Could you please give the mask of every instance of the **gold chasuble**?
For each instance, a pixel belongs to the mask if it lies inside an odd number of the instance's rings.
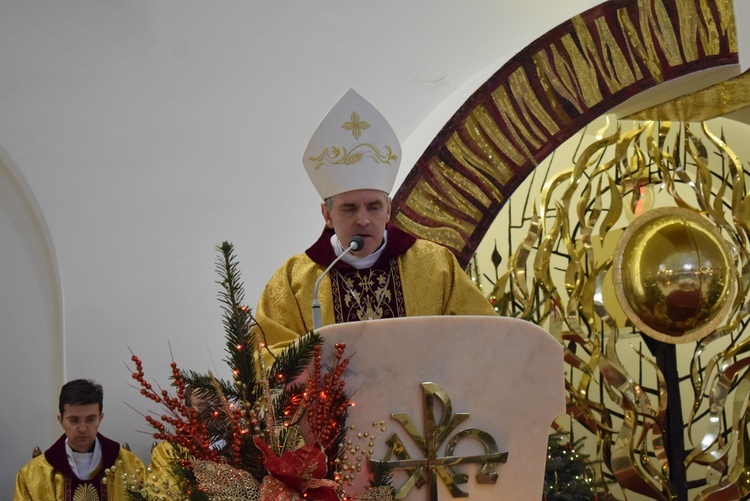
[[[175,446],[171,443],[167,441],[161,441],[152,449],[149,467],[151,474],[149,480],[158,487],[166,499],[178,499],[183,496],[180,479],[174,474],[173,469],[180,457],[175,450]],[[181,456],[186,456],[186,453]]]
[[[389,224],[386,247],[377,262],[370,268],[358,270],[341,261],[321,280],[318,295],[321,308],[323,325],[352,321],[412,316],[451,315],[497,315],[494,309],[448,249],[432,242],[418,239]],[[265,334],[265,341],[272,351],[278,352],[302,335],[310,331],[313,327],[311,308],[316,280],[336,257],[330,242],[333,231],[326,229],[316,243],[303,254],[293,256],[273,275],[262,293],[255,314],[260,329],[256,329],[260,340]]]
[[[102,450],[102,462],[90,480],[80,480],[72,470],[68,462],[65,446],[65,435],[56,441],[45,453],[34,458],[21,469],[16,478],[14,501],[125,501],[129,499],[120,476],[125,473],[131,476],[137,475],[142,479],[145,472],[145,467],[138,457],[121,447],[118,443],[97,434]],[[107,476],[105,470],[115,465],[117,474]]]

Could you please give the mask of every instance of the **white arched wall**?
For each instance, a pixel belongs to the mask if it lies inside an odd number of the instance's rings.
[[[32,194],[7,155],[0,148],[0,337],[2,344],[0,351],[0,373],[2,380],[0,387],[0,426],[4,431],[2,435],[2,447],[14,454],[3,454],[0,458],[0,470],[14,473],[21,463],[30,459],[34,446],[45,447],[59,435],[59,426],[49,404],[57,401],[60,386],[63,382],[64,340],[62,313],[62,300],[54,252],[45,223]],[[7,475],[3,479],[2,490],[8,496],[12,488]]]

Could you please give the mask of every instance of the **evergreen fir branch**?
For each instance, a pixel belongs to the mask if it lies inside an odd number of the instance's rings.
[[[234,252],[233,244],[226,241],[216,248],[222,253],[215,266],[220,278],[217,282],[223,289],[219,296],[223,311],[223,323],[225,332],[227,359],[225,359],[234,377],[243,398],[251,402],[252,391],[256,381],[256,367],[255,363],[258,343],[252,329],[255,321],[250,308],[244,305],[244,287],[241,281],[238,265]]]
[[[596,481],[595,474],[589,456],[580,452],[584,439],[580,438],[571,444],[569,434],[565,432],[551,434],[548,439],[548,457],[545,469],[543,500],[548,501],[585,501],[597,499],[597,491],[601,491],[605,483]]]
[[[139,491],[127,489],[126,494],[128,501],[148,501],[148,497],[145,496]]]
[[[198,482],[192,469],[185,466],[192,458],[184,449],[177,446],[172,449],[171,460],[171,469],[173,477],[178,483],[180,492],[186,495],[188,500],[193,501],[210,501],[209,496],[198,487]]]
[[[277,375],[268,379],[272,389],[283,386],[295,380],[306,370],[314,355],[314,350],[315,346],[322,345],[323,341],[320,335],[316,331],[312,331],[300,337],[297,342],[293,344],[282,352],[276,359],[272,365],[270,374]]]
[[[306,385],[301,383],[292,383],[281,389],[280,393],[276,398],[274,402],[274,412],[278,419],[279,424],[285,428],[298,425],[303,416],[299,411],[302,403],[302,395],[306,388]]]
[[[391,493],[395,498],[397,491],[393,486],[393,470],[390,464],[386,461],[380,461],[375,463],[371,463],[370,466],[372,477],[369,481],[369,486],[373,488],[386,486],[391,488]]]
[[[179,372],[185,383],[186,388],[189,388],[193,396],[203,400],[202,408],[199,412],[199,421],[206,423],[212,444],[223,440],[228,444],[233,434],[234,426],[224,402],[230,405],[241,402],[241,396],[233,383],[215,378],[211,373],[205,374],[184,370]],[[230,454],[230,450],[221,450],[222,455],[226,457]]]
[[[210,400],[215,400],[219,396],[214,385],[214,380],[218,383],[221,389],[222,394],[231,402],[235,402],[240,400],[241,396],[235,384],[231,382],[215,378],[210,375],[196,372],[192,370],[182,370],[181,375],[186,384],[186,387],[192,388],[196,395],[202,398],[206,398]]]
[[[515,316],[510,310],[512,304],[513,298],[513,294],[510,292],[504,292],[498,297],[496,301],[495,308],[500,316]]]
[[[240,449],[240,458],[241,464],[240,468],[248,472],[260,483],[267,474],[263,461],[263,455],[257,448],[254,443],[252,433],[247,433]]]
[[[279,443],[282,451],[292,450],[296,450],[304,445],[304,438],[298,426],[290,426],[286,427],[281,427],[279,431]]]

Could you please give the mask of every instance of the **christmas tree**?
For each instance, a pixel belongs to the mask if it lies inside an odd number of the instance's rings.
[[[588,455],[579,452],[584,438],[571,442],[568,433],[553,433],[549,437],[543,496],[543,501],[578,501],[603,499],[599,494],[601,483],[597,481],[594,469]]]

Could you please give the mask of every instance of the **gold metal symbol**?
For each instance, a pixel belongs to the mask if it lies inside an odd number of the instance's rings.
[[[508,452],[500,453],[493,437],[487,432],[477,428],[469,428],[460,431],[448,439],[449,435],[463,422],[469,418],[469,413],[458,413],[453,415],[451,401],[446,391],[435,383],[427,382],[421,384],[424,395],[424,436],[422,436],[408,414],[392,414],[392,418],[400,423],[419,447],[424,455],[424,459],[412,459],[399,436],[395,433],[390,436],[386,442],[389,448],[382,461],[369,460],[371,470],[381,463],[387,463],[391,470],[405,470],[410,476],[398,490],[395,499],[404,499],[414,486],[420,488],[426,483],[429,489],[429,501],[438,501],[437,486],[437,474],[441,478],[454,498],[468,497],[468,493],[459,488],[457,484],[465,484],[468,480],[468,475],[458,470],[457,465],[473,463],[483,464],[476,477],[477,484],[493,484],[497,482],[497,464],[507,462]],[[469,456],[453,456],[455,446],[465,438],[473,438],[484,446],[485,454]],[[441,423],[437,423],[435,415],[435,397],[440,400],[443,409]],[[445,443],[445,455],[438,458],[438,450]],[[394,455],[397,459],[390,461]]]

